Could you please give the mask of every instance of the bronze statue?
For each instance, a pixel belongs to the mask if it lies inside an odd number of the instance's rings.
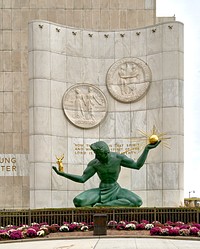
[[[133,169],[139,170],[144,164],[148,154],[149,150],[157,147],[160,141],[155,142],[157,143],[147,145],[141,155],[136,162],[132,159],[123,154],[119,154],[114,152],[110,152],[108,145],[104,141],[99,141],[90,145],[95,154],[95,159],[89,162],[86,168],[81,176],[67,173],[59,171],[54,165],[53,167],[54,171],[59,175],[69,179],[76,182],[84,183],[96,173],[97,173],[101,181],[99,187],[99,188],[90,189],[83,192],[74,198],[74,205],[77,207],[94,206],[92,207],[105,206],[121,206],[138,207],[142,205],[142,199],[137,195],[129,190],[120,187],[120,186],[117,182],[120,172],[121,166]]]

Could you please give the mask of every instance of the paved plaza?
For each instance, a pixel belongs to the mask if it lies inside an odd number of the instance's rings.
[[[4,243],[0,244],[0,249],[36,249],[34,248],[41,249],[99,249],[156,249],[196,249],[200,249],[200,240],[185,240],[169,239],[147,238],[97,238],[85,239],[69,239],[59,240],[37,241],[29,241],[31,242],[24,241],[12,243]]]

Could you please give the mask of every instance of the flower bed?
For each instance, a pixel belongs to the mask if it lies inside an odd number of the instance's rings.
[[[124,230],[125,231],[136,231],[138,232],[142,230],[148,231],[149,235],[154,236],[193,236],[200,237],[200,224],[195,223],[191,223],[185,224],[179,221],[174,223],[169,221],[163,224],[157,221],[150,223],[145,220],[140,221],[140,223],[136,221],[129,221],[131,222],[123,221],[109,221],[107,224],[107,228],[113,231],[115,230],[120,231]],[[92,231],[94,227],[94,223],[87,224],[83,222],[81,223],[74,222],[72,223],[65,222],[61,225],[55,224],[50,225],[46,223],[32,223],[31,226],[25,225],[18,226],[8,225],[5,227],[0,227],[0,240],[10,240],[8,239],[15,240],[20,239],[40,237],[44,237],[50,234],[66,233],[71,232],[77,231],[83,232]]]
[[[174,223],[169,221],[164,224],[165,225],[157,223],[153,225],[155,226],[150,230],[150,234],[152,235],[171,236],[199,236],[200,238],[200,224],[194,223],[183,224],[185,223],[179,221]]]

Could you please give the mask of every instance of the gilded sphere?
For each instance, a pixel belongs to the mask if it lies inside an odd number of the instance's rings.
[[[149,139],[149,143],[152,144],[156,144],[154,143],[158,142],[158,140],[159,140],[157,135],[154,134],[150,136]]]

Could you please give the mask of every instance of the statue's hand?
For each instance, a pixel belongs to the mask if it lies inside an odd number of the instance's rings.
[[[150,150],[151,149],[155,148],[160,144],[161,140],[159,141],[154,144],[149,144],[145,147]]]
[[[56,166],[52,166],[52,168],[58,175],[59,172]]]

